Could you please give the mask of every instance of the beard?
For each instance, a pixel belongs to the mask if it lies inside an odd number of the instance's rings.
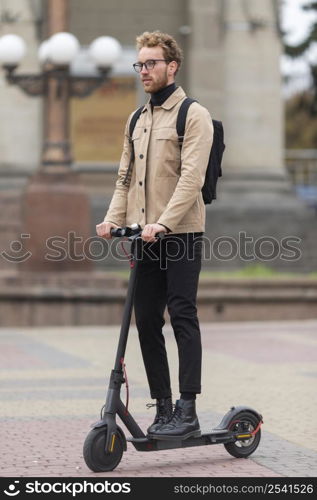
[[[168,82],[168,80],[167,69],[166,72],[160,77],[155,81],[151,80],[151,81],[150,85],[146,86],[144,86],[144,91],[147,93],[154,93],[167,86]]]

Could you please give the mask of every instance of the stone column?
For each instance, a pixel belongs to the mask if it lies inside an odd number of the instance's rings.
[[[280,171],[283,164],[283,114],[281,90],[280,57],[282,49],[277,30],[277,26],[272,0],[223,0],[224,10],[224,26],[223,49],[224,71],[224,114],[223,119],[225,126],[228,145],[226,153],[226,167],[235,169],[252,170],[256,169],[262,172],[275,171]]]
[[[224,56],[223,47],[224,43],[223,16],[223,2],[218,0],[188,0],[188,15],[190,30],[190,35],[188,43],[187,68],[188,94],[199,101],[203,105],[207,107],[214,118],[223,116],[224,95],[223,90],[223,74]]]

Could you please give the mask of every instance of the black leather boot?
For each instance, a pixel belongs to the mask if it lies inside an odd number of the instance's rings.
[[[156,415],[154,421],[151,426],[147,429],[148,434],[154,432],[171,419],[173,411],[172,398],[168,396],[168,398],[157,399],[157,403],[152,405],[148,405],[148,407],[152,406],[156,406],[157,410]]]
[[[186,439],[190,437],[198,437],[201,435],[199,422],[196,413],[195,400],[185,400],[181,399],[176,401],[176,405],[172,416],[168,423],[161,425],[158,429],[151,432],[149,437],[160,440],[175,440]]]

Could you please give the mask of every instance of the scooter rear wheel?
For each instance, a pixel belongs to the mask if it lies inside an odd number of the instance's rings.
[[[225,449],[227,450],[229,454],[237,458],[246,458],[254,452],[258,446],[261,438],[261,429],[258,429],[257,433],[250,438],[246,439],[239,439],[234,442],[224,444]],[[238,433],[245,434],[253,432],[257,428],[259,421],[255,414],[245,411],[237,415],[228,426],[230,430]]]
[[[120,462],[124,451],[124,445],[119,432],[116,433],[112,452],[106,452],[105,448],[107,427],[100,428],[96,428],[91,430],[87,436],[83,448],[83,456],[87,466],[94,472],[105,472],[110,471],[116,468]]]

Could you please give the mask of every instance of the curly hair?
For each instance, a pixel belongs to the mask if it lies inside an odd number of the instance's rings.
[[[170,35],[157,30],[152,32],[146,32],[136,37],[136,43],[137,51],[144,47],[156,47],[158,46],[162,48],[165,59],[169,62],[176,61],[178,66],[176,73],[181,65],[183,58],[183,53],[181,49],[178,45],[175,39]]]

